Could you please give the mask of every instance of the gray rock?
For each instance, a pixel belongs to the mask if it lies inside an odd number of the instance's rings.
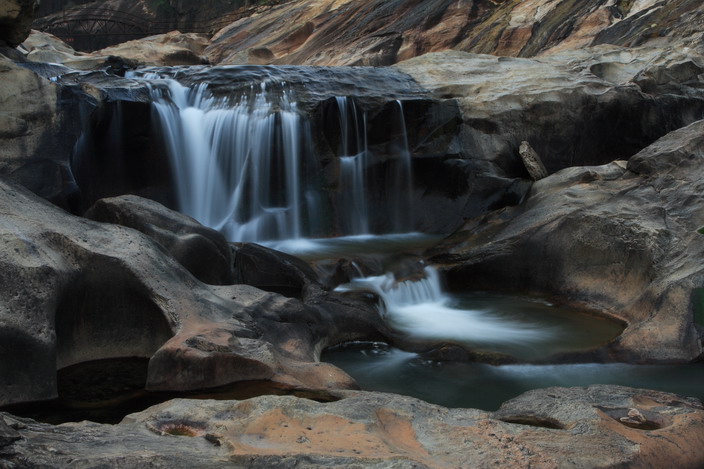
[[[628,324],[622,335],[604,351],[603,359],[658,362],[688,361],[699,357],[702,351],[694,313],[701,310],[697,298],[704,281],[704,270],[700,261],[704,248],[704,238],[696,231],[704,222],[701,175],[704,168],[704,121],[700,121],[667,135],[631,158],[626,169],[619,162],[597,167],[569,168],[536,182],[526,200],[520,205],[468,221],[461,229],[432,251],[432,260],[441,266],[452,288],[509,288],[557,296],[567,303],[584,305],[621,318]]]
[[[388,333],[372,303],[318,291],[307,296],[306,303],[244,285],[209,286],[199,282],[156,241],[133,229],[74,217],[23,189],[0,181],[0,377],[0,405],[51,399],[57,395],[57,369],[93,360],[128,357],[150,358],[145,386],[152,391],[182,391],[212,388],[257,380],[276,389],[297,389],[326,394],[331,389],[357,387],[353,380],[341,370],[318,361],[323,348],[348,340],[383,339]],[[127,209],[121,215],[139,214],[144,227],[161,240],[209,233],[158,207],[126,197],[113,205]],[[178,235],[161,233],[156,228],[181,229]]]
[[[233,268],[233,256],[229,245],[221,233],[203,226],[192,218],[169,209],[156,202],[136,196],[127,195],[113,198],[98,200],[83,216],[96,221],[130,227],[142,232],[160,244],[191,273],[202,282],[213,285],[224,285],[234,283]]]

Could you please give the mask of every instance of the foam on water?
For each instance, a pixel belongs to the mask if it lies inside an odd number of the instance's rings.
[[[385,320],[396,330],[405,334],[410,338],[483,344],[537,343],[551,337],[556,332],[541,325],[503,319],[482,310],[460,309],[453,307],[451,297],[443,292],[438,272],[431,267],[425,267],[425,278],[398,282],[392,274],[355,279],[348,284],[338,287],[337,291],[362,290],[369,290],[378,294],[382,301],[380,312]]]

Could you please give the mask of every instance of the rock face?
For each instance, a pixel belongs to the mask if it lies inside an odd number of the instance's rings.
[[[704,271],[700,261],[704,248],[704,237],[697,231],[704,223],[704,204],[701,175],[704,168],[704,121],[700,121],[667,135],[624,162],[617,162],[602,166],[565,169],[535,183],[525,200],[519,205],[472,220],[433,251],[432,260],[441,265],[451,286],[455,288],[510,288],[554,295],[567,301],[583,303],[600,310],[610,312],[628,321],[628,326],[611,351],[611,358],[629,361],[687,361],[699,357],[703,352],[694,314],[701,310],[697,294],[704,282]]]
[[[193,65],[208,63],[202,54],[208,42],[208,38],[205,34],[172,32],[130,41],[90,53],[77,51],[57,37],[48,33],[32,30],[31,34],[21,45],[21,49],[27,52],[26,59],[33,62],[47,62],[64,65],[74,69],[81,70],[104,69],[109,61],[117,57],[129,64],[132,69],[140,66],[160,66]]]
[[[697,75],[704,70],[702,56],[694,52],[664,51],[656,49],[628,49],[601,46],[534,59],[510,58],[451,51],[429,54],[400,63],[396,67],[408,73],[437,97],[454,98],[459,102],[463,118],[462,139],[463,151],[505,176],[528,176],[518,156],[520,142],[527,141],[541,157],[549,173],[571,166],[596,165],[628,158],[666,133],[704,117],[704,98]]]
[[[217,247],[217,236],[149,202],[139,203],[135,198],[107,201],[91,213],[137,227],[155,237],[155,241],[133,229],[74,217],[26,191],[3,182],[0,186],[0,206],[3,212],[0,227],[0,372],[6,384],[0,387],[0,405],[56,398],[56,370],[92,360],[127,357],[150,358],[145,388],[155,391],[181,391],[212,388],[255,380],[281,388],[326,392],[331,388],[355,387],[351,378],[333,366],[317,362],[321,350],[329,345],[355,339],[383,339],[387,332],[372,304],[321,292],[303,302],[243,285],[208,286],[195,279],[157,242],[167,246],[186,264],[193,252],[224,255]]]
[[[177,261],[202,282],[213,285],[225,285],[234,283],[233,268],[233,257],[230,247],[223,236],[219,232],[203,226],[191,218],[169,209],[153,201],[135,196],[123,196],[114,198],[98,200],[83,216],[96,221],[129,227],[142,232],[163,246]]]
[[[691,47],[697,47],[704,19],[701,3],[696,0],[673,0],[665,5],[655,2],[629,2],[529,0],[518,2],[482,2],[470,0],[435,0],[422,2],[411,2],[403,0],[347,0],[339,1],[305,0],[285,3],[265,12],[252,14],[225,27],[215,35],[207,52],[212,63],[262,63],[328,65],[388,65],[428,53],[448,49],[506,56],[529,57],[599,44],[610,44],[634,46],[681,38]]]
[[[592,386],[588,388],[551,388],[529,392],[508,402],[495,414],[469,409],[447,409],[410,398],[386,394],[349,392],[337,402],[323,404],[300,398],[267,396],[243,401],[173,400],[127,417],[118,426],[100,425],[87,422],[50,426],[0,413],[0,421],[9,427],[10,437],[0,449],[0,458],[13,468],[26,464],[54,469],[69,464],[77,469],[92,467],[143,467],[146,463],[155,468],[218,467],[229,463],[253,468],[304,465],[308,467],[402,467],[427,468],[500,466],[521,468],[658,467],[698,468],[704,461],[701,446],[704,442],[704,411],[698,401],[658,392],[611,386]],[[620,419],[632,412],[644,416],[644,423],[632,426]]]
[[[0,45],[15,47],[22,43],[26,39],[30,32],[31,24],[34,19],[34,13],[36,4],[36,0],[2,0],[0,3]]]

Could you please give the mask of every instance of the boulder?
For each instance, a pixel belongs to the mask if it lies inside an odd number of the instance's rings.
[[[16,47],[26,39],[30,32],[32,23],[34,19],[34,14],[37,0],[2,0],[0,3],[0,43],[5,46]]]
[[[505,177],[529,177],[517,153],[522,141],[528,141],[541,158],[549,173],[573,166],[599,165],[619,159],[627,159],[666,133],[704,117],[704,96],[699,81],[693,78],[698,67],[704,65],[704,59],[699,53],[648,48],[628,49],[611,46],[601,46],[531,59],[502,57],[453,51],[433,53],[398,63],[396,67],[409,74],[438,98],[453,98],[458,101],[463,117],[461,132],[464,153],[484,162],[484,166]],[[662,78],[667,84],[658,88],[646,78],[661,74],[681,77],[680,81]],[[691,61],[686,73],[664,72]]]
[[[321,288],[316,274],[308,264],[300,259],[282,252],[252,243],[233,243],[235,282],[254,286],[263,290],[278,293],[282,295],[302,299],[310,294],[309,289],[317,289]]]
[[[635,362],[685,362],[701,356],[702,347],[695,317],[701,309],[697,295],[704,284],[704,270],[700,261],[704,248],[704,238],[697,231],[704,223],[704,202],[700,175],[704,167],[704,121],[699,121],[663,137],[631,158],[630,162],[617,162],[602,166],[569,168],[536,182],[523,203],[469,221],[459,230],[430,252],[431,260],[439,265],[453,289],[511,289],[556,296],[568,303],[579,303],[621,318],[628,324],[622,335],[610,348],[611,359]]]
[[[78,469],[98,466],[107,468],[148,466],[157,468],[216,467],[229,464],[251,467],[361,467],[384,468],[506,467],[519,468],[656,467],[698,468],[704,461],[700,446],[704,443],[704,411],[699,401],[665,393],[615,386],[598,385],[587,388],[551,388],[529,392],[505,403],[497,413],[469,409],[447,409],[407,397],[380,393],[340,392],[335,402],[322,403],[291,396],[264,396],[241,401],[176,399],[128,416],[119,425],[103,425],[85,422],[54,426],[0,414],[22,436],[4,449],[5,460],[11,464],[59,468],[69,464]],[[620,419],[634,410],[645,418],[644,426],[632,426]]]
[[[355,381],[334,366],[318,362],[322,349],[347,340],[382,340],[388,333],[372,303],[321,292],[305,303],[244,285],[207,286],[196,279],[158,243],[135,229],[74,217],[25,190],[0,180],[0,314],[0,406],[51,399],[57,397],[57,370],[94,360],[140,357],[149,359],[145,388],[154,391],[182,391],[206,389],[257,381],[272,388],[298,389],[324,393],[330,389],[356,387]],[[165,210],[133,199],[112,200],[113,214],[126,224],[134,224],[164,243],[201,236],[207,246],[209,231],[172,217],[161,218]],[[165,235],[167,226],[179,232]],[[169,248],[178,253],[178,241]],[[205,252],[219,251],[213,246]]]
[[[126,195],[112,198],[98,200],[83,216],[96,221],[130,227],[142,232],[164,247],[177,261],[202,282],[213,285],[225,285],[234,283],[233,268],[233,257],[230,247],[221,233],[203,226],[192,218],[169,209],[154,201],[136,196]]]

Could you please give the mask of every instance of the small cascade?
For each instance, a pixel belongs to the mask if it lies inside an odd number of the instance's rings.
[[[367,185],[365,175],[368,151],[366,113],[362,113],[361,126],[357,108],[353,99],[348,97],[336,97],[339,112],[340,126],[340,148],[339,152],[340,164],[340,185],[342,192],[341,210],[347,215],[343,220],[348,221],[347,226],[343,227],[344,232],[350,235],[369,234],[369,218],[367,197],[365,191]]]
[[[301,169],[304,160],[310,152],[310,130],[285,85],[276,83],[278,99],[272,99],[266,84],[254,86],[235,101],[215,98],[209,94],[204,83],[190,89],[172,79],[158,80],[162,86],[153,86],[154,105],[171,160],[180,210],[206,225],[221,231],[231,240],[252,241],[301,238],[304,234],[302,223],[303,213],[316,199],[305,194]]]
[[[403,106],[401,100],[396,100],[399,110],[399,126],[402,135],[398,147],[398,163],[390,185],[391,189],[390,194],[393,199],[391,212],[394,218],[394,228],[395,232],[406,232],[412,230],[414,225],[413,221],[412,196],[413,187],[411,154],[408,143],[408,138]]]
[[[340,160],[340,209],[345,215],[342,219],[344,233],[348,235],[360,235],[378,231],[371,228],[371,219],[383,214],[388,233],[405,233],[413,230],[412,197],[413,188],[412,179],[412,165],[403,107],[401,100],[393,101],[398,109],[389,125],[397,130],[401,136],[391,146],[394,155],[386,170],[386,177],[379,179],[370,168],[375,162],[375,155],[369,150],[367,112],[359,110],[353,97],[336,97],[340,126],[340,144],[338,152]],[[375,194],[382,198],[373,204],[370,199]]]
[[[351,97],[336,97],[340,134],[338,153],[340,173],[336,193],[330,193],[321,177],[320,164],[313,151],[311,123],[285,81],[270,79],[250,85],[246,82],[227,98],[214,97],[205,82],[188,87],[167,75],[148,71],[131,74],[131,78],[141,78],[150,81],[154,114],[170,160],[179,210],[205,225],[221,231],[229,240],[274,243],[336,233],[346,236],[369,235],[373,233],[407,233],[413,230],[411,153],[408,145],[403,107],[400,100],[390,101],[384,124],[390,128],[378,133],[391,136],[391,140],[375,143],[382,153],[377,155],[369,148],[367,112]]]
[[[396,330],[413,339],[447,341],[474,344],[500,344],[540,342],[553,335],[553,331],[541,326],[504,319],[482,310],[467,310],[454,307],[452,298],[443,291],[439,274],[434,268],[428,266],[424,268],[425,277],[418,280],[409,280],[398,282],[390,272],[384,275],[354,279],[351,283],[339,286],[336,291],[364,290],[372,291],[378,294],[381,300],[379,307],[381,316]]]

